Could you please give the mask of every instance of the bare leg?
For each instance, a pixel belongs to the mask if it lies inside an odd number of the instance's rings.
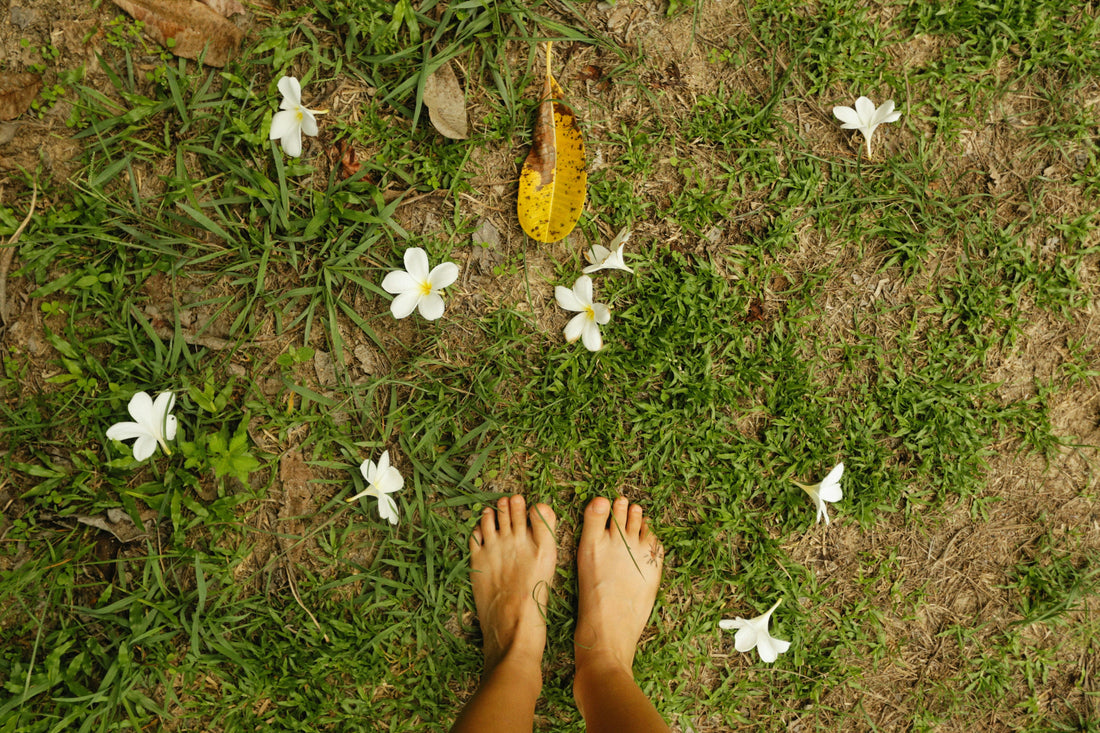
[[[542,685],[541,661],[546,640],[545,610],[556,563],[556,517],[548,506],[540,503],[528,510],[521,495],[500,499],[496,511],[486,508],[470,539],[472,585],[475,603],[484,639],[484,670],[478,690],[466,705],[452,729],[452,733],[495,731],[502,733],[530,733],[533,726],[535,704]]]
[[[589,733],[667,733],[669,728],[633,679],[632,664],[638,641],[648,621],[660,580],[664,548],[649,530],[641,508],[620,497],[613,504],[603,497],[592,500],[586,509],[578,552],[579,608],[575,637],[575,661],[574,696]]]

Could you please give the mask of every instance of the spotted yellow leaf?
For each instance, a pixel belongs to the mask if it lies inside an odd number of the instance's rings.
[[[520,223],[526,233],[535,240],[546,243],[558,241],[568,235],[576,225],[585,202],[587,181],[584,144],[575,113],[563,101],[565,94],[550,72],[550,45],[548,43],[546,77],[531,149],[520,174],[517,212]]]

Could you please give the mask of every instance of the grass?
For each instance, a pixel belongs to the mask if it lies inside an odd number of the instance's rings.
[[[571,5],[325,1],[257,16],[255,41],[222,72],[151,50],[130,23],[103,9],[109,40],[96,77],[57,66],[71,88],[66,115],[84,152],[70,180],[25,170],[0,213],[5,242],[25,215],[33,179],[45,201],[19,240],[14,275],[29,297],[17,321],[37,324],[31,337],[7,324],[0,387],[0,640],[0,731],[434,729],[450,723],[480,671],[464,543],[479,507],[512,490],[554,503],[568,537],[589,497],[625,493],[646,506],[669,553],[661,597],[635,669],[640,685],[681,730],[963,729],[1095,730],[1094,654],[1097,538],[1085,520],[1071,537],[1049,530],[1072,504],[1095,513],[1095,416],[1071,412],[1095,394],[1098,356],[1088,314],[1097,297],[1095,105],[1100,23],[1093,11],[1056,2],[953,3],[939,12],[909,4],[759,2],[723,13],[707,2],[654,27],[695,31],[708,76],[687,106],[684,85]],[[559,74],[606,165],[592,171],[589,206],[569,248],[524,242],[512,217],[509,181],[526,148],[534,106],[537,41],[571,41],[572,63],[615,69],[611,91],[587,98],[571,71]],[[392,321],[380,282],[409,245],[464,264],[479,217],[503,228],[505,266],[455,285],[442,321]],[[595,292],[615,310],[599,355],[563,343],[550,289],[579,275],[578,242],[603,241],[628,225],[637,275],[600,273]],[[575,572],[563,562],[553,602],[540,730],[583,730],[570,693]],[[137,390],[174,390],[181,426],[171,454],[141,464],[103,435]],[[262,133],[276,104],[275,80],[292,71],[303,79],[306,105],[338,104],[301,159],[287,159]],[[446,142],[432,131],[419,98],[425,71],[446,57],[458,60],[476,118],[470,141]],[[364,487],[357,465],[387,449],[406,477],[396,528],[378,520],[373,504],[342,501]],[[782,596],[772,631],[793,645],[773,666],[736,652],[717,619],[759,614]],[[895,99],[905,116],[876,132],[874,157],[829,114],[858,94]],[[838,459],[846,462],[845,497],[825,530],[793,482],[819,480]],[[117,508],[149,524],[149,536],[126,543],[78,520]],[[1021,531],[1021,545],[964,547],[944,541],[953,525]],[[359,151],[360,173],[344,179],[325,154],[341,139]],[[290,451],[303,454],[305,477],[286,473]]]

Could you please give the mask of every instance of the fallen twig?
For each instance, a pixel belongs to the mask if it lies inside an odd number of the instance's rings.
[[[13,259],[15,245],[21,234],[29,223],[34,213],[37,197],[37,182],[35,179],[32,183],[32,198],[29,210],[25,218],[9,239],[3,246],[3,250],[0,254],[0,326],[6,327],[9,321],[8,305],[6,295],[6,285],[8,273]]]

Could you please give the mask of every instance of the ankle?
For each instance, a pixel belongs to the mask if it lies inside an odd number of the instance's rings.
[[[537,690],[542,688],[542,654],[517,646],[513,646],[501,656],[495,659],[486,658],[485,667],[482,676],[483,680],[497,674],[501,674],[517,683],[526,686],[532,686]]]
[[[583,649],[575,645],[575,679],[589,677],[598,678],[603,675],[624,673],[629,676],[633,676],[632,667],[633,655],[625,656],[606,648],[593,648]]]
[[[573,697],[583,714],[588,702],[609,688],[611,681],[617,678],[633,683],[633,674],[631,665],[610,652],[587,650],[582,654],[579,649],[576,656],[573,684]]]

